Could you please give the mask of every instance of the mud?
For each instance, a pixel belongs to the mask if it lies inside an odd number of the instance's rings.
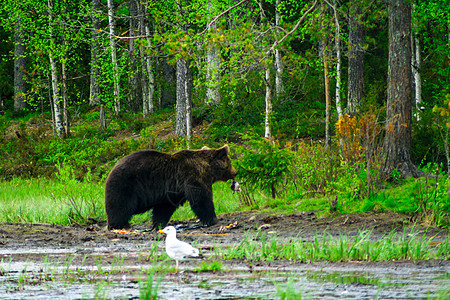
[[[429,299],[448,294],[450,287],[450,261],[403,261],[372,263],[362,262],[336,263],[296,263],[289,261],[258,262],[235,260],[208,259],[215,246],[223,248],[235,245],[246,236],[252,236],[259,230],[271,235],[275,233],[279,240],[300,239],[307,242],[318,234],[353,236],[363,229],[372,231],[371,238],[378,239],[394,231],[404,235],[413,230],[437,243],[448,240],[448,230],[410,224],[408,216],[389,212],[383,213],[351,214],[323,217],[318,217],[316,212],[304,212],[289,215],[251,211],[221,215],[217,225],[206,228],[196,227],[195,220],[171,223],[185,229],[179,235],[180,239],[195,243],[207,257],[202,261],[182,262],[180,272],[174,274],[173,263],[163,255],[163,243],[155,232],[149,231],[150,225],[137,225],[126,232],[105,230],[105,223],[96,223],[86,226],[61,226],[45,224],[0,223],[0,299],[89,299],[96,298],[119,299],[138,299],[143,293],[142,289],[148,280],[161,299],[279,299],[282,294],[306,298],[319,299],[353,298],[358,299]],[[216,262],[221,266],[215,271],[199,271],[205,265]]]

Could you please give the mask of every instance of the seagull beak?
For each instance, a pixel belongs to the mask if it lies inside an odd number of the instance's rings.
[[[164,233],[162,229],[161,229],[157,231],[159,232],[157,233]]]

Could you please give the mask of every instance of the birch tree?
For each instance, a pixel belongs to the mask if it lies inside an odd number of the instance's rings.
[[[361,0],[350,0],[349,17],[349,47],[348,54],[348,95],[347,112],[350,114],[358,113],[361,100],[364,96],[364,42],[365,36],[364,29],[364,25],[362,21],[363,16],[361,4],[362,6]]]
[[[338,1],[334,0],[332,8],[333,9],[334,19],[336,29],[335,38],[336,63],[336,83],[335,100],[336,108],[338,119],[340,119],[342,115],[341,98],[341,68],[342,64],[341,51],[341,45],[340,26],[338,14],[337,9],[337,2]]]
[[[421,63],[421,50],[420,45],[419,34],[418,21],[416,16],[413,20],[412,29],[413,29],[412,40],[412,63],[411,61],[412,67],[413,76],[414,84],[414,101],[416,121],[420,121],[420,114],[422,103],[422,82],[420,73]],[[414,1],[412,8],[413,13],[415,14],[416,9],[415,9],[417,1]]]
[[[271,79],[270,70],[269,66],[266,66],[264,79],[266,91],[265,98],[265,132],[264,137],[268,139],[272,138],[271,137],[271,129],[272,107],[272,96]]]
[[[15,13],[18,14],[17,22],[15,22],[14,43],[14,109],[16,112],[21,111],[25,108],[25,104],[26,82],[24,78],[25,76],[25,45],[23,40],[24,36],[23,23],[22,24],[20,13],[21,15],[22,6],[19,4]]]
[[[100,103],[100,99],[99,96],[101,93],[99,82],[100,70],[100,64],[99,60],[101,51],[100,45],[100,41],[101,37],[99,33],[101,29],[100,24],[99,16],[101,11],[101,0],[93,0],[91,4],[91,18],[92,26],[94,30],[91,31],[91,41],[90,45],[91,49],[90,75],[90,94],[89,101],[90,105],[95,105]]]
[[[120,97],[119,78],[119,74],[117,58],[116,50],[115,29],[115,21],[114,4],[114,0],[107,0],[108,9],[109,31],[110,44],[112,64],[113,70],[112,69],[113,74],[114,88],[114,111],[117,117],[120,111]]]
[[[326,108],[325,109],[325,148],[330,148],[330,127],[331,105],[330,85],[329,62],[330,61],[329,54],[329,36],[328,38],[329,26],[327,25],[326,14],[327,10],[325,4],[322,4],[322,18],[321,22],[323,50],[322,53],[323,66],[324,70],[325,104]]]
[[[137,112],[141,102],[138,91],[139,89],[139,80],[140,78],[138,69],[141,64],[138,60],[135,41],[138,28],[138,5],[137,0],[129,0],[129,36],[130,38],[128,42],[129,71],[127,76],[128,78],[128,88],[129,92],[128,97],[128,102],[132,107],[134,112]]]
[[[48,0],[48,13],[49,17],[48,27],[50,39],[49,56],[50,65],[51,71],[51,83],[53,99],[54,123],[54,132],[58,138],[63,138],[64,136],[63,115],[62,117],[61,106],[60,91],[59,91],[57,71],[56,63],[54,58],[54,54],[56,51],[54,31],[54,5],[53,0]]]
[[[186,17],[187,13],[186,8],[188,2],[184,0],[178,0],[180,16],[181,21],[178,28],[185,34],[181,39],[181,47],[176,64],[176,130],[176,134],[181,137],[190,137],[192,128],[191,119],[190,101],[191,93],[191,78],[189,54],[189,47],[185,39],[188,39],[187,22]]]
[[[191,118],[187,116],[186,103],[188,103],[189,91],[187,87],[188,75],[188,64],[187,60],[183,59],[178,59],[176,66],[176,80],[177,84],[176,103],[176,134],[181,137],[185,137],[191,133],[187,133],[187,121]]]
[[[152,61],[145,49],[151,47],[150,30],[147,19],[140,18],[140,32],[142,36],[146,36],[145,41],[140,47],[140,53],[142,64],[141,70],[142,74],[142,82],[143,116],[145,117],[154,112],[154,106],[155,84],[155,78],[152,66]],[[140,11],[140,15],[145,15],[146,10],[146,6],[143,4],[138,4]]]
[[[282,81],[283,71],[282,54],[280,49],[277,47],[275,50],[275,66],[276,70],[275,81],[276,97],[279,101],[284,93],[283,79]],[[278,27],[282,26],[281,25],[281,12],[280,14],[281,6],[281,0],[276,0],[275,9],[275,25],[277,29],[276,29],[278,32]]]
[[[216,45],[217,29],[217,22],[210,24],[211,20],[215,13],[214,4],[212,0],[208,0],[207,6],[208,16],[208,30],[210,37],[207,42],[206,59],[206,105],[215,104],[219,103],[220,99],[220,51]]]

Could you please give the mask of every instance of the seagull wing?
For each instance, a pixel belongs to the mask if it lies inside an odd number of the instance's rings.
[[[174,259],[181,260],[188,258],[200,257],[199,256],[199,250],[196,248],[185,242],[175,239],[177,240],[173,240],[169,243],[166,243],[166,251],[168,255]]]

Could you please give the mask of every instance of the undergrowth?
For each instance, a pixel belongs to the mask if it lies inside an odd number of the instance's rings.
[[[341,120],[336,126],[336,143],[329,149],[325,149],[322,144],[310,140],[266,139],[260,137],[252,130],[236,139],[236,143],[229,142],[234,165],[239,171],[237,180],[241,183],[242,193],[232,194],[228,184],[218,183],[214,184],[214,201],[217,214],[250,209],[268,209],[290,211],[315,210],[325,214],[390,210],[411,215],[411,220],[448,228],[450,221],[449,180],[442,164],[427,164],[421,167],[424,172],[435,176],[416,179],[402,179],[394,176],[391,182],[385,181],[380,172],[382,158],[374,153],[379,153],[380,134],[376,115],[367,112],[358,120],[348,117]],[[173,126],[170,111],[163,111],[148,119],[126,115],[110,120],[107,130],[100,131],[94,121],[97,117],[94,112],[86,114],[73,125],[71,137],[61,140],[49,137],[51,132],[48,117],[35,116],[14,123],[9,121],[1,126],[0,161],[1,194],[0,199],[0,221],[33,222],[52,222],[61,224],[86,223],[91,219],[104,220],[103,198],[105,177],[120,158],[134,151],[148,149],[171,152],[187,148],[186,140],[174,137],[172,133]],[[190,144],[191,149],[198,149],[205,145],[216,147],[226,143],[210,136],[194,135]],[[182,220],[194,217],[187,203],[177,211],[172,218]],[[150,221],[149,213],[134,216],[132,222],[138,223]],[[30,129],[30,124],[40,124]]]

